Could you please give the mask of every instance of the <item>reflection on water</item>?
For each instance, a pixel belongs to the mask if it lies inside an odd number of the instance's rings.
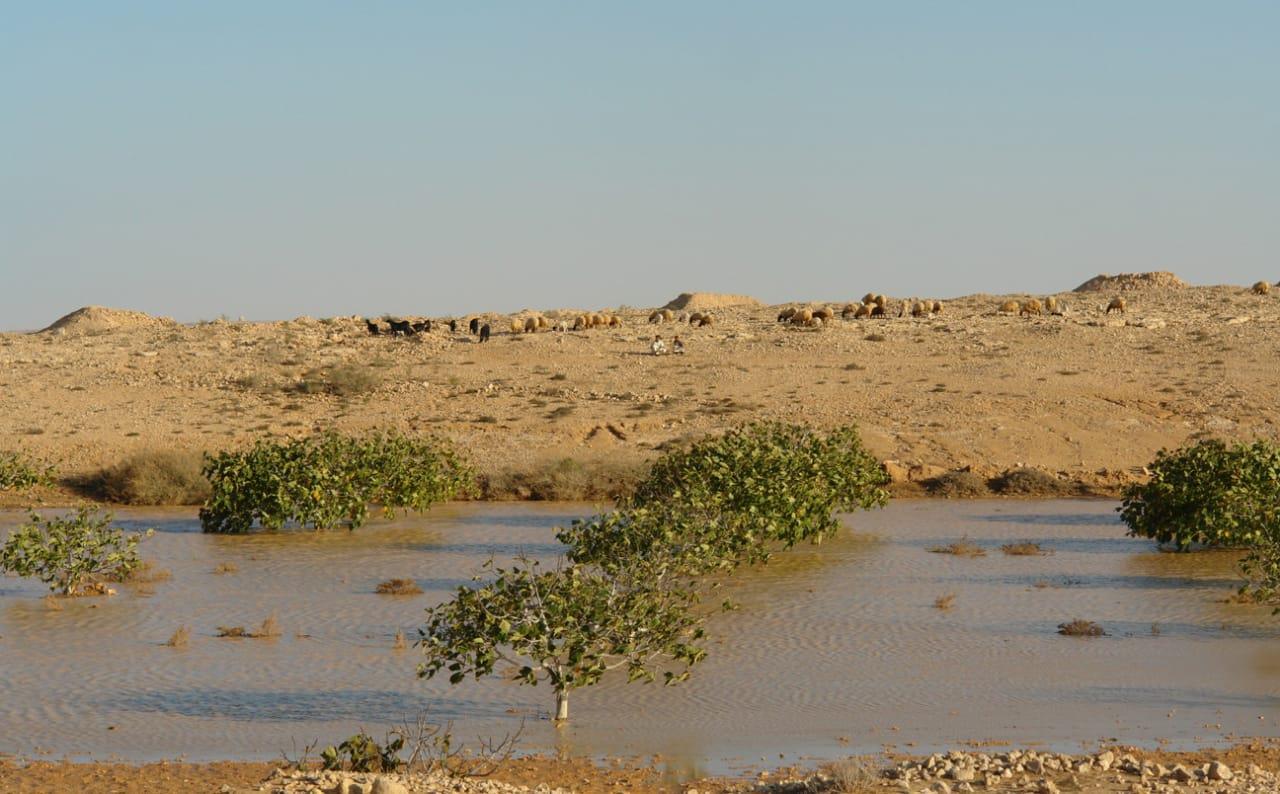
[[[740,573],[726,587],[742,609],[712,618],[709,659],[679,688],[625,684],[617,678],[573,695],[573,725],[557,731],[546,720],[551,692],[495,680],[458,685],[416,679],[417,652],[392,648],[397,630],[413,639],[424,609],[470,579],[489,556],[551,558],[558,552],[553,529],[593,510],[585,505],[472,504],[444,506],[425,516],[378,522],[354,532],[291,532],[234,537],[202,535],[191,511],[131,511],[120,516],[134,527],[158,526],[143,555],[174,574],[150,594],[128,590],[111,599],[78,599],[49,610],[36,581],[0,580],[0,752],[160,758],[270,758],[294,743],[334,743],[362,727],[376,734],[425,710],[454,724],[459,740],[507,734],[527,719],[521,749],[613,755],[662,755],[675,773],[723,771],[761,757],[840,756],[893,744],[925,750],[968,740],[1034,741],[1069,750],[1105,737],[1141,744],[1165,738],[1182,745],[1270,732],[1280,703],[1280,623],[1267,608],[1224,603],[1237,584],[1235,553],[1169,554],[1124,535],[1111,503],[1083,502],[906,502],[850,519],[851,530],[822,545],[779,554],[766,569]],[[274,613],[284,635],[271,641],[218,639],[217,626],[254,626]],[[1111,636],[1089,640],[1057,636],[1056,625],[1078,617],[1102,623]],[[426,591],[416,598],[375,596],[378,581],[410,576]],[[986,549],[985,558],[960,558],[926,551],[964,537]],[[1039,542],[1049,555],[1005,557],[999,546],[1014,541]],[[164,641],[181,624],[193,631],[189,648],[167,648]],[[935,597],[954,593],[953,609],[934,609]],[[0,514],[0,527],[12,527],[22,516]],[[221,563],[234,563],[236,574],[213,573]]]

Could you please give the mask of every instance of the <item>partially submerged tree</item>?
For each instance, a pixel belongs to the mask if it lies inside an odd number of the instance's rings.
[[[1132,536],[1150,538],[1185,550],[1193,545],[1253,548],[1276,536],[1280,521],[1280,446],[1262,439],[1249,444],[1229,444],[1212,438],[1173,451],[1161,450],[1149,467],[1152,475],[1147,482],[1129,486],[1118,509]]]
[[[702,619],[693,612],[694,592],[578,565],[545,570],[536,562],[522,560],[508,569],[489,564],[493,577],[473,587],[459,586],[454,599],[428,610],[428,622],[417,643],[428,657],[418,668],[419,676],[430,678],[447,669],[453,684],[472,674],[476,679],[492,674],[500,664],[522,684],[548,683],[555,694],[555,720],[568,720],[569,693],[576,688],[593,685],[609,670],[626,669],[629,681],[653,681],[660,675],[667,685],[687,679],[691,667],[705,657],[705,650],[696,644],[703,637]]]
[[[34,512],[30,513],[28,522],[13,532],[0,550],[0,569],[21,576],[34,576],[47,584],[51,590],[64,595],[76,595],[87,584],[107,578],[123,579],[140,565],[136,546],[153,531],[142,533],[127,533],[111,526],[113,515],[82,506],[70,515],[45,518]]]
[[[743,426],[660,457],[631,498],[622,501],[616,511],[574,523],[557,537],[570,548],[569,558],[613,568],[635,561],[664,558],[683,573],[698,574],[767,561],[774,547],[788,548],[802,541],[818,543],[840,528],[835,513],[881,506],[888,501],[887,474],[863,447],[855,427],[845,426],[824,434],[805,426],[763,421]]]
[[[369,504],[379,504],[389,516],[396,507],[420,511],[473,487],[474,472],[449,443],[441,439],[407,437],[391,430],[352,437],[328,432],[301,439],[281,441],[263,440],[244,452],[224,452],[208,459],[203,470],[211,485],[211,493],[199,516],[205,532],[242,533],[256,526],[277,530],[291,522],[321,530],[342,524],[353,530],[367,519]]]

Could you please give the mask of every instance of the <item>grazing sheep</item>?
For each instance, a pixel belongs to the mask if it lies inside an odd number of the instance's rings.
[[[807,308],[797,310],[791,317],[790,321],[793,325],[802,326],[808,325],[813,317],[813,313],[811,309]]]
[[[586,321],[585,316],[579,314],[575,319],[572,327],[574,331],[584,330],[586,325]]]
[[[829,307],[824,306],[813,312],[815,318],[820,318],[825,322],[832,320],[834,317],[834,311]]]
[[[861,303],[865,305],[866,304],[876,303],[876,294],[872,293],[867,293],[862,299]]]
[[[883,310],[886,308],[887,300],[886,296],[882,294],[878,294],[873,297],[872,303],[873,302]]]
[[[484,323],[479,330],[479,341],[483,343],[489,340],[491,333],[491,328],[489,323]]]
[[[617,315],[611,315],[609,318],[609,327],[623,327],[623,321],[621,317]]]
[[[709,326],[713,324],[714,320],[713,316],[709,314],[704,314],[700,319],[697,327],[704,327]]]
[[[1051,314],[1057,314],[1058,300],[1055,296],[1049,296],[1044,299],[1044,310]]]
[[[1050,313],[1056,316],[1065,316],[1070,308],[1065,300],[1059,300],[1055,299],[1053,308]]]
[[[1251,293],[1258,295],[1268,295],[1271,290],[1271,286],[1269,282],[1265,281],[1257,281],[1251,288]]]
[[[883,318],[887,316],[885,307],[878,303],[870,304],[870,310],[869,317],[875,318],[878,317]]]
[[[663,309],[662,313],[664,321],[669,322],[674,319],[674,314],[672,310],[668,309]]]
[[[530,317],[525,320],[523,329],[525,333],[536,333],[539,327],[538,319],[535,317]]]
[[[1114,310],[1122,314],[1126,314],[1127,302],[1123,297],[1116,297],[1111,300],[1106,309],[1106,314],[1110,314]]]
[[[925,317],[930,313],[931,305],[921,301],[915,301],[911,307],[911,315],[915,318]]]
[[[849,303],[844,306],[841,311],[841,317],[846,320],[855,315],[858,310],[861,306],[861,304],[857,304]]]
[[[663,322],[664,318],[661,310],[655,310],[649,315],[648,322],[651,324],[658,324]]]
[[[688,321],[691,325],[695,325],[699,323],[703,316],[703,313],[695,311],[689,316]]]
[[[1043,306],[1040,300],[1036,299],[1032,299],[1023,303],[1020,308],[1019,315],[1041,315],[1043,311]]]
[[[1009,300],[1002,303],[999,307],[998,312],[1004,314],[1011,314],[1019,312],[1021,307],[1017,301]]]
[[[381,330],[376,322],[367,319],[365,319],[367,331],[370,335],[374,335],[376,336],[381,334]]]
[[[780,312],[777,316],[777,322],[784,322],[790,319],[795,314],[796,310],[794,307],[788,307]]]
[[[479,318],[472,318],[469,322],[469,332],[473,335],[477,334],[479,330],[480,323]]]
[[[943,310],[943,303],[939,300],[933,300],[931,308],[933,314],[941,314]]]
[[[858,306],[854,313],[854,318],[857,319],[867,318],[871,316],[875,307],[875,305],[871,303],[865,303]]]
[[[523,321],[520,318],[516,317],[511,319],[510,324],[510,330],[512,334],[519,334],[524,331],[525,325]]]

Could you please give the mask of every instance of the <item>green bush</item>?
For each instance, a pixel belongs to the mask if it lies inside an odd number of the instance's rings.
[[[103,498],[113,502],[132,505],[192,505],[201,503],[210,495],[210,485],[203,473],[203,454],[195,451],[173,450],[149,450],[134,454],[119,463],[104,469],[95,479],[93,490]]]
[[[204,473],[211,485],[211,493],[199,515],[205,532],[244,533],[256,525],[266,529],[280,529],[290,522],[323,530],[341,523],[354,530],[367,518],[369,504],[380,504],[389,517],[396,508],[424,511],[432,504],[471,489],[475,477],[471,469],[445,440],[412,438],[388,431],[353,438],[330,432],[298,440],[279,441],[261,440],[246,452],[225,452],[207,459]]]
[[[50,466],[43,466],[31,460],[23,454],[16,452],[0,452],[0,491],[13,490],[20,491],[39,486],[46,486],[53,484],[54,468]]]
[[[640,558],[651,563],[661,557],[686,573],[699,573],[767,560],[772,545],[790,547],[801,541],[819,542],[840,527],[834,513],[886,504],[888,476],[862,445],[856,429],[849,425],[824,434],[807,427],[774,422],[749,424],[660,457],[630,498],[620,503],[618,511],[575,523],[557,537],[571,548],[570,559],[615,567]]]
[[[321,753],[322,766],[324,770],[346,770],[360,773],[383,772],[393,772],[405,763],[398,755],[404,745],[404,737],[388,738],[386,745],[382,747],[369,735],[362,731],[344,741],[336,747],[332,746],[325,748]]]
[[[1219,440],[1204,440],[1171,452],[1162,449],[1149,467],[1153,474],[1148,482],[1127,487],[1119,513],[1129,528],[1129,534],[1175,545],[1182,551],[1195,544],[1231,547],[1255,547],[1280,536],[1280,446],[1263,440],[1230,446]]]
[[[139,564],[136,545],[153,530],[142,533],[127,533],[111,526],[112,516],[87,507],[81,507],[73,514],[45,519],[32,511],[28,522],[13,532],[0,550],[0,569],[22,576],[34,576],[47,584],[51,590],[66,595],[76,595],[84,585],[102,579],[124,580]]]

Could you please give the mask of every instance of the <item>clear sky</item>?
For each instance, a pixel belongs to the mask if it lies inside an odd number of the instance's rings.
[[[1197,284],[1280,279],[1280,4],[1271,0],[1096,0],[1092,2],[643,0],[464,2],[27,2],[0,0],[0,328],[36,328],[85,303],[134,308],[189,321],[226,315],[260,319],[341,314],[433,314],[528,307],[654,305],[691,290],[749,293],[767,301],[849,298],[870,291],[923,296],[1068,289],[1099,272],[1169,269]]]

